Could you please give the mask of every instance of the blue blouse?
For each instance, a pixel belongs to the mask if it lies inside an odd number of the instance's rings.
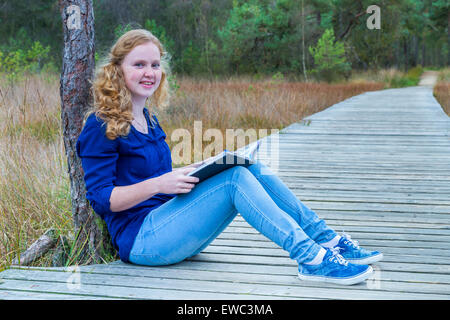
[[[114,186],[125,186],[137,183],[172,171],[172,162],[170,150],[165,140],[166,135],[160,126],[156,116],[152,116],[156,123],[152,128],[150,124],[150,118],[146,107],[144,111],[148,126],[148,134],[143,134],[131,126],[128,136],[110,140],[105,136],[106,124],[92,113],[87,119],[76,145],[77,154],[81,158],[87,192],[86,196],[94,211],[102,217],[106,223],[114,245],[122,261],[127,262],[136,236],[146,216],[152,211],[175,196],[171,194],[157,194],[129,209],[119,212],[111,212],[110,207],[110,196]]]

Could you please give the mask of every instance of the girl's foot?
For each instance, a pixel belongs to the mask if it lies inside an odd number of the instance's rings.
[[[338,243],[334,248],[338,250],[339,254],[343,256],[347,260],[351,263],[361,265],[365,265],[374,263],[382,260],[383,256],[382,252],[376,251],[372,251],[361,248],[356,240],[352,240],[349,234],[343,233]]]
[[[373,271],[372,267],[365,265],[358,265],[350,263],[346,260],[334,249],[328,249],[323,259],[322,263],[316,265],[300,264],[299,267],[298,277],[303,280],[327,282],[344,285],[352,285],[364,281],[371,275]]]

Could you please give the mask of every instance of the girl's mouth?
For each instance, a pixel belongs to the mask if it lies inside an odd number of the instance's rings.
[[[150,81],[143,81],[139,83],[145,88],[152,88],[154,84],[154,82]]]

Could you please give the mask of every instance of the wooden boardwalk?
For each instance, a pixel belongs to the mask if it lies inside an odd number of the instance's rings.
[[[270,137],[274,143],[263,146],[261,155],[278,143],[280,152],[277,164],[274,160],[270,165],[302,201],[314,210],[338,232],[345,231],[367,248],[384,252],[384,260],[374,265],[374,276],[366,282],[349,287],[336,285],[302,282],[297,279],[297,267],[285,252],[249,226],[240,216],[203,252],[187,261],[168,267],[141,267],[117,262],[106,265],[83,266],[70,271],[63,268],[40,268],[10,269],[0,273],[0,298],[7,299],[269,299],[450,299],[450,120],[433,97],[431,87],[412,87],[364,93],[349,99],[288,127],[278,135]]]

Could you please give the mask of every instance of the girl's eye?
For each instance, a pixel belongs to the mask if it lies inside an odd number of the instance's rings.
[[[143,65],[142,63],[136,63],[135,66],[140,67],[144,66]]]
[[[155,68],[159,68],[160,66],[160,64],[159,63],[156,63],[152,64],[152,67]]]

